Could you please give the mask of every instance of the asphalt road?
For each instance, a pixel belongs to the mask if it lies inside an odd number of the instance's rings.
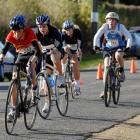
[[[109,108],[104,106],[104,101],[100,100],[99,95],[102,90],[102,80],[96,80],[96,71],[89,71],[87,72],[81,72],[81,78],[84,83],[81,87],[82,89],[82,94],[78,98],[74,100],[70,99],[69,107],[67,117],[61,117],[58,112],[54,103],[52,107],[52,112],[47,120],[43,120],[38,116],[34,127],[32,131],[27,131],[24,125],[23,115],[19,120],[18,118],[17,124],[14,130],[14,135],[10,136],[6,134],[4,123],[4,113],[7,90],[9,83],[3,82],[5,83],[0,83],[0,140],[39,140],[37,139],[44,140],[84,140],[88,138],[95,133],[103,131],[103,130],[111,127],[112,125],[120,123],[123,121],[128,119],[135,115],[140,114],[140,76],[139,71],[135,74],[130,74],[129,71],[126,71],[126,81],[122,85],[121,89],[121,93],[119,105],[114,105],[112,102]]]

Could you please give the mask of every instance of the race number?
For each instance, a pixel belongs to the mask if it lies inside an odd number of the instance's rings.
[[[118,47],[119,45],[119,44],[118,40],[113,39],[108,41],[109,46],[114,47]]]

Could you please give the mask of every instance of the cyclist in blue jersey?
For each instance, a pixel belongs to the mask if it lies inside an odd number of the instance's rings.
[[[119,15],[115,12],[111,12],[107,13],[107,14],[105,18],[106,22],[101,26],[97,32],[94,37],[93,48],[96,51],[99,47],[111,49],[116,49],[115,56],[115,58],[119,65],[120,78],[120,82],[124,82],[125,78],[124,67],[124,58],[123,60],[124,51],[127,47],[127,50],[130,49],[132,42],[132,38],[129,32],[124,25],[119,23]],[[107,49],[103,51],[104,65],[104,69],[106,69],[109,65],[109,57]],[[100,93],[102,94],[99,96],[103,97],[104,93]],[[100,42],[102,37],[103,37],[102,42]],[[105,70],[104,71],[105,73]]]
[[[64,21],[62,29],[62,40],[63,46],[65,53],[62,64],[62,70],[65,71],[65,66],[67,58],[67,53],[69,50],[72,56],[72,60],[76,61],[75,62],[73,65],[74,79],[75,79],[74,84],[75,82],[75,91],[76,95],[79,95],[81,93],[80,88],[80,60],[79,62],[78,57],[81,57],[82,53],[81,49],[82,47],[82,35],[80,29],[74,26],[73,22],[69,20],[65,20],[67,21]]]

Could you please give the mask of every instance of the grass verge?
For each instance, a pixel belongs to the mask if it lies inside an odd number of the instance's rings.
[[[80,64],[80,69],[83,69],[92,68],[98,65],[98,64],[103,62],[103,59],[102,54],[93,54],[89,53],[85,55],[84,56],[84,52],[83,55],[82,60]]]

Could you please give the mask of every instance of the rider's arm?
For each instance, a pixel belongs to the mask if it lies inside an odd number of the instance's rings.
[[[32,45],[33,45],[36,51],[35,50],[35,54],[38,58],[41,54],[41,49],[39,44],[35,39],[33,42],[32,40]]]
[[[121,31],[123,35],[124,35],[126,40],[127,40],[127,43],[126,48],[131,48],[132,43],[132,39],[131,35],[124,25],[121,24]]]
[[[61,33],[56,29],[54,34],[55,40],[54,44],[56,48],[60,51],[62,50],[62,42]]]
[[[11,49],[12,44],[11,43],[6,41],[4,47],[1,52],[4,56],[5,56],[8,50]]]
[[[100,40],[105,31],[105,29],[107,26],[107,24],[103,24],[99,29],[95,35],[93,41],[93,50],[95,50],[95,47],[100,47]]]
[[[77,41],[78,49],[82,49],[83,45],[82,43],[83,41],[82,34],[80,30],[79,29],[75,30],[77,31]]]

